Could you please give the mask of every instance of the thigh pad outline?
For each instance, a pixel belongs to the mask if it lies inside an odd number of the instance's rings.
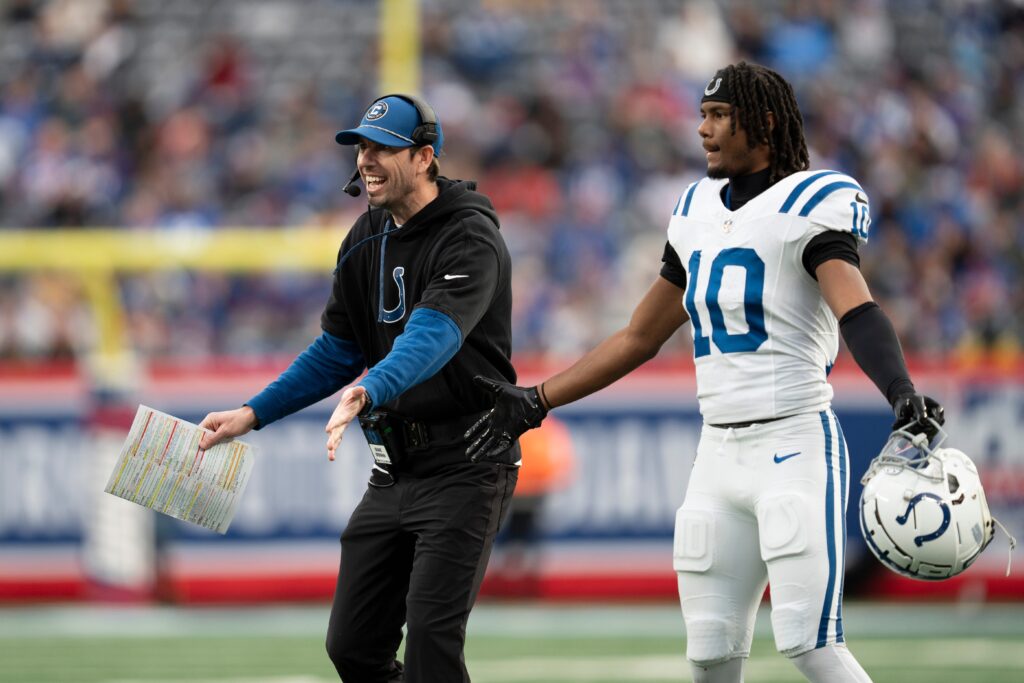
[[[761,558],[766,562],[783,557],[798,555],[807,550],[808,540],[808,531],[806,522],[808,511],[808,507],[802,497],[796,494],[784,494],[763,500],[757,507],[758,528],[760,541]]]
[[[673,569],[678,572],[682,571],[703,573],[711,569],[714,557],[714,517],[708,512],[689,510],[680,507],[676,514],[673,549]]]

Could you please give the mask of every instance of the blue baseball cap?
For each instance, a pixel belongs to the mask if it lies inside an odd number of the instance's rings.
[[[415,105],[402,97],[394,96],[387,96],[372,103],[363,116],[358,127],[341,131],[336,134],[336,143],[343,145],[356,145],[364,138],[389,147],[410,147],[418,144],[414,139],[416,130],[423,122]],[[437,138],[432,144],[435,156],[439,155],[443,142],[443,134],[439,120],[436,122]]]

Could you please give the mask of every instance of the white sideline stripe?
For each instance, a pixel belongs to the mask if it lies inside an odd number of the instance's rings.
[[[199,609],[140,606],[54,606],[6,607],[0,611],[0,640],[13,639],[67,637],[202,637],[287,635],[320,639],[326,627],[329,604],[302,607],[256,606],[245,608],[207,608]],[[482,603],[472,613],[469,624],[469,639],[478,637],[583,639],[598,637],[644,638],[653,637],[686,638],[678,605],[582,606],[527,603],[514,605]],[[844,605],[844,621],[849,645],[855,654],[860,646],[873,646],[872,639],[891,637],[900,639],[910,634],[936,642],[953,643],[954,638],[970,637],[974,639],[1024,637],[1024,604],[964,605],[912,605],[855,602]],[[756,620],[755,637],[768,639],[772,638],[767,607],[762,607]]]
[[[111,679],[103,683],[329,683],[329,679],[307,676],[285,676],[283,677],[261,678],[246,677],[226,679],[222,678],[210,679],[163,679],[159,680],[147,679]]]
[[[599,683],[605,681],[684,681],[689,679],[689,669],[683,654],[606,657],[527,657],[470,661],[469,666],[472,676],[492,683],[527,683],[543,680],[551,680]],[[948,639],[915,646],[915,662],[908,662],[899,643],[880,643],[864,642],[855,648],[855,654],[872,649],[877,650],[870,659],[876,667],[905,668],[919,674],[928,671],[940,671],[949,666],[977,665],[983,671],[987,669],[1024,666],[1024,652],[1008,648],[1005,641],[970,640],[970,648],[964,648],[964,640]],[[800,679],[795,668],[782,654],[750,657],[744,672],[744,680],[750,683]],[[333,680],[309,676],[278,676],[261,678],[171,679],[111,679],[104,683],[329,683]]]
[[[508,683],[547,680],[596,682],[601,681],[675,681],[686,680],[689,669],[684,656],[649,655],[628,657],[573,657],[536,657],[470,662],[470,673],[476,678],[485,679],[490,683]]]
[[[1024,668],[1024,650],[1018,646],[1019,640],[965,637],[959,638],[930,638],[925,641],[912,644],[913,657],[909,659],[903,655],[898,640],[887,641],[869,640],[853,643],[850,648],[854,655],[873,662],[886,661],[886,665],[892,668],[905,668],[913,670],[938,670],[958,666],[973,666],[982,671],[988,669],[1000,669],[1008,667]]]
[[[606,681],[684,681],[689,679],[689,668],[683,656],[652,655],[654,656],[565,658],[561,657],[536,657],[470,662],[470,671],[474,678],[486,679],[490,683],[526,683],[543,680],[573,681],[595,683]],[[104,683],[328,683],[332,680],[306,676],[284,676],[286,677],[215,679],[144,679],[112,679]],[[752,657],[745,671],[744,679],[750,683],[776,681],[789,675],[796,676],[796,671],[784,657]]]
[[[689,667],[682,653],[677,656],[659,655],[608,657],[530,657],[500,660],[469,661],[470,674],[492,683],[526,683],[539,680],[592,681],[689,681]],[[881,644],[863,643],[854,649],[855,656],[876,644],[877,650],[868,660],[876,667],[910,670],[918,674],[928,671],[941,672],[948,667],[971,665],[979,667],[978,671],[1024,667],[1024,651],[1010,649],[1007,641],[947,639],[915,645],[914,661],[908,661],[904,647],[899,641]],[[762,681],[801,680],[796,668],[781,653],[750,657],[744,671],[744,680],[750,683]]]
[[[491,683],[528,683],[532,681],[549,680],[589,682],[614,681],[679,681],[688,679],[689,668],[683,655],[674,656],[654,655],[653,656],[568,658],[560,657],[536,657],[470,662],[470,671],[474,678],[484,679]],[[160,679],[114,679],[105,683],[330,683],[329,679],[304,676],[233,679]],[[744,679],[751,682],[778,680],[780,674],[795,671],[787,661],[780,657],[773,662],[770,658],[756,658],[752,661],[757,670],[751,675],[749,666]]]

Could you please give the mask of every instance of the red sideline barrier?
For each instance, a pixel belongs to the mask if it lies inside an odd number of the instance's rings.
[[[1024,576],[1018,574],[996,579],[977,579],[968,574],[941,581],[920,581],[902,577],[891,572],[879,573],[870,581],[862,595],[873,599],[916,600],[914,601],[953,600],[964,599],[978,601],[1019,601],[1024,599]]]
[[[508,576],[495,571],[487,574],[480,595],[489,598],[527,598],[560,601],[655,599],[677,599],[676,577],[671,571],[655,573],[548,573]],[[162,601],[183,604],[230,604],[272,602],[326,601],[333,596],[336,577],[333,573],[268,573],[255,576],[235,575],[168,575],[160,579],[155,596]],[[922,601],[941,600],[1020,601],[1024,596],[1024,574],[995,580],[967,575],[936,582],[918,581],[901,577],[891,572],[879,572],[858,592],[863,598]],[[6,577],[0,580],[0,602],[13,603],[23,602],[96,600],[121,602],[144,600],[145,596],[110,590],[88,583],[84,576],[63,576],[51,577]]]
[[[272,575],[248,576],[209,576],[169,577],[159,582],[156,595],[163,601],[178,604],[230,604],[272,602],[328,601],[333,597],[336,580],[335,575],[315,574],[290,574],[282,576]]]
[[[533,577],[506,577],[499,575],[488,575],[481,589],[481,596],[496,598],[533,598],[564,602],[602,600],[666,599],[674,600],[678,597],[676,575],[670,571],[663,574],[654,575],[643,573],[606,575],[584,574],[552,574]]]
[[[677,599],[676,575],[670,573],[654,576],[649,574],[583,575],[559,574],[507,577],[492,573],[486,576],[479,595],[486,598],[531,598],[560,601],[620,600],[643,599]],[[333,596],[336,576],[323,574],[236,576],[207,576],[169,577],[160,583],[157,594],[160,599],[178,604],[226,604],[285,601],[290,602],[330,600]]]
[[[180,387],[183,394],[193,397],[201,395],[203,388],[238,381],[257,389],[274,378],[289,365],[295,356],[276,356],[250,359],[227,357],[197,359],[169,358],[153,360],[145,367],[146,384],[170,389]],[[937,376],[966,382],[983,383],[1013,379],[1024,379],[1024,355],[1018,357],[956,358],[907,357],[908,366],[914,376]],[[72,362],[43,363],[31,362],[14,363],[0,361],[0,383],[13,387],[52,391],[59,385],[63,388],[73,384],[80,388],[88,384],[87,376]],[[577,359],[570,357],[544,356],[521,354],[514,357],[513,362],[521,379],[542,378],[568,367]],[[653,359],[631,373],[630,377],[655,377],[679,373],[683,376],[693,378],[693,358],[683,354],[668,354]],[[844,351],[839,357],[830,377],[862,377],[862,373]]]
[[[634,600],[673,600],[677,598],[676,576],[670,574],[654,576],[648,574],[586,575],[564,574],[516,578],[488,575],[481,589],[480,597],[500,599],[540,599],[560,602]],[[253,577],[197,576],[170,578],[160,584],[157,593],[158,599],[178,604],[236,604],[274,602],[330,601],[334,592],[335,576],[323,574],[295,575],[283,576],[268,575]],[[861,595],[865,597],[906,601],[966,600],[979,601],[1019,601],[1024,595],[1024,577],[1014,577],[998,582],[959,577],[940,582],[924,582],[907,579],[894,575],[879,575]],[[89,585],[80,577],[41,580],[27,578],[0,581],[0,602],[13,603],[23,602],[100,600],[109,602],[138,599],[138,597],[106,593]]]
[[[320,573],[298,574],[291,573],[251,576],[200,575],[166,576],[158,583],[155,597],[162,601],[178,604],[234,604],[272,602],[329,601],[334,594],[336,575]],[[479,595],[488,598],[531,598],[558,601],[653,599],[677,599],[676,576],[670,572],[656,575],[646,573],[601,575],[589,574],[543,574],[535,576],[505,576],[492,572],[486,576]],[[81,575],[48,579],[25,577],[0,579],[0,602],[12,603],[23,602],[96,600],[118,602],[145,599],[145,596],[134,596],[111,592],[90,584]]]
[[[0,581],[0,602],[7,603],[36,603],[46,601],[79,601],[85,599],[87,594],[87,584],[84,576],[76,576],[45,578],[27,576],[5,578]]]

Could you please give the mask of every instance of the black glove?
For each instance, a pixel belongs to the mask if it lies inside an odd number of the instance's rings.
[[[541,401],[536,387],[522,387],[476,375],[474,381],[495,395],[495,406],[466,431],[464,438],[471,441],[465,452],[472,462],[494,459],[510,448],[522,433],[532,428],[539,426],[548,412]]]
[[[891,430],[902,429],[912,434],[925,433],[930,441],[934,438],[938,431],[938,427],[933,423],[944,424],[944,409],[938,402],[931,398],[918,393],[907,393],[899,395],[893,402],[893,410],[896,417]]]

